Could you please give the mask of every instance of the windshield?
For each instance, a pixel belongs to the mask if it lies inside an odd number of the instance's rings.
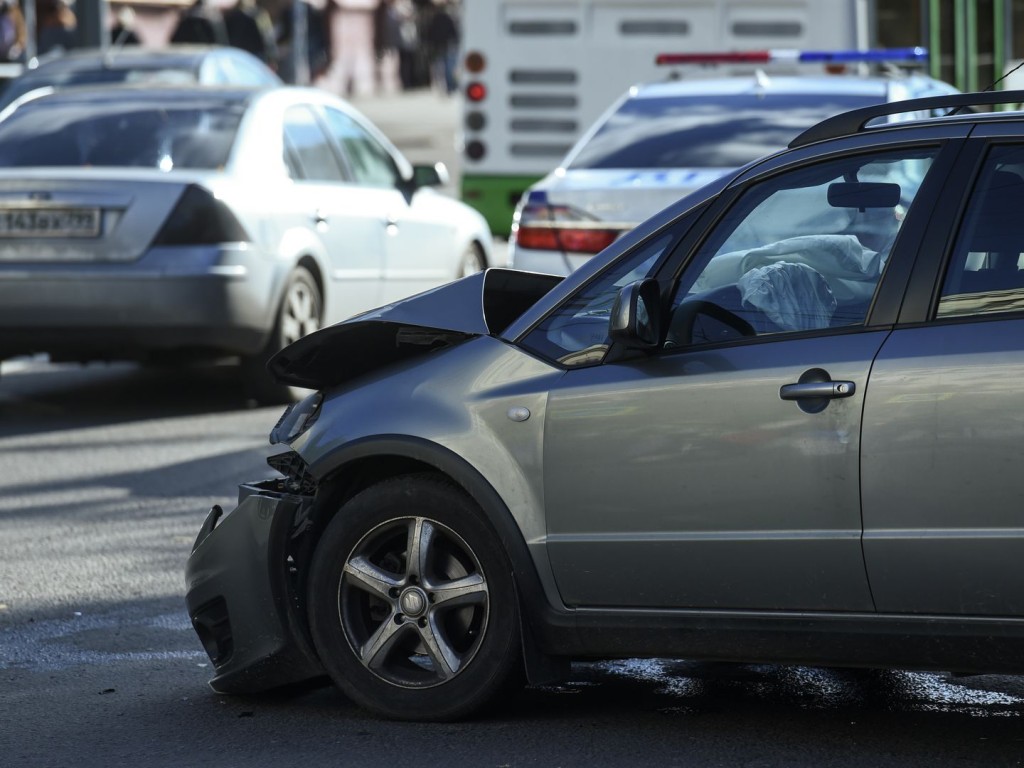
[[[746,94],[629,99],[607,120],[571,161],[567,167],[576,169],[647,168],[735,168],[783,148],[800,133],[825,118],[847,110],[878,103],[880,97],[869,95],[788,94]]]
[[[164,170],[185,168],[214,169],[226,163],[244,109],[243,105],[220,101],[159,103],[148,104],[131,99],[98,101],[42,99],[21,106],[0,123],[0,167],[79,166],[148,167]]]

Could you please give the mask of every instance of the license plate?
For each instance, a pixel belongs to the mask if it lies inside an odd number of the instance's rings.
[[[100,210],[95,208],[27,208],[21,209],[1,208],[0,213],[0,237],[95,237],[99,235],[100,225]]]

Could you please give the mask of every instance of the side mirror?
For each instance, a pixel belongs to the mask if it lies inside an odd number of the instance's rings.
[[[413,173],[412,184],[414,188],[444,186],[448,184],[450,180],[450,176],[446,166],[443,162],[438,162],[432,165],[417,165],[413,167]]]
[[[630,284],[622,288],[617,295],[610,317],[609,334],[612,341],[626,350],[638,350],[649,351],[657,348],[661,340],[660,288],[656,280],[647,278]]]

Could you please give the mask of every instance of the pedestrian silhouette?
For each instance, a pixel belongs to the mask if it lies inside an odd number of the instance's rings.
[[[78,24],[74,13],[64,0],[37,0],[36,47],[36,53],[41,56],[51,52],[55,53],[67,50],[74,47],[76,43],[75,29]]]
[[[198,0],[183,13],[171,38],[171,43],[191,43],[225,45],[229,44],[227,32],[223,17],[219,10],[207,4],[206,0]]]
[[[224,14],[224,23],[230,45],[243,49],[256,56],[269,65],[276,67],[278,53],[272,21],[267,11],[256,4],[254,0],[240,0]]]
[[[455,19],[448,9],[447,2],[441,2],[432,12],[427,23],[426,38],[432,61],[435,81],[440,89],[447,94],[452,94],[457,88],[455,73],[457,62],[460,35]]]

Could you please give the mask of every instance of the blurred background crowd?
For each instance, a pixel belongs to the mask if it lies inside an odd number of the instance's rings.
[[[139,0],[130,4],[110,2],[110,38],[112,46],[138,44],[155,47],[168,43],[211,43],[232,45],[247,50],[267,62],[286,82],[314,84],[346,97],[428,88],[447,94],[455,93],[460,30],[461,0],[300,0],[298,10],[292,0]],[[0,62],[24,62],[34,43],[34,55],[42,59],[79,46],[74,0],[0,0]],[[296,40],[306,51],[306,66],[293,53]],[[25,2],[34,3],[33,14],[25,14]]]

